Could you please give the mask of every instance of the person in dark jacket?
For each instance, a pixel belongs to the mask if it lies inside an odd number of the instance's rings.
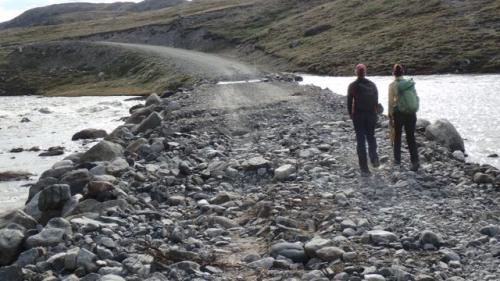
[[[366,142],[368,143],[368,154],[373,167],[377,168],[380,165],[377,152],[377,145],[375,135],[375,129],[377,121],[378,99],[378,91],[376,85],[365,77],[368,68],[363,64],[358,64],[355,68],[355,72],[357,79],[348,86],[348,98],[347,102],[348,112],[353,122],[356,135],[358,160],[362,176],[369,176],[370,172],[367,161]]]

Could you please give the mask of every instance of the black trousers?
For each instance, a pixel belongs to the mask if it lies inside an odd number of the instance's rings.
[[[393,149],[394,151],[394,161],[399,164],[401,161],[401,146],[402,132],[404,127],[407,142],[409,149],[411,161],[414,164],[419,162],[419,157],[415,137],[416,123],[417,119],[416,114],[407,114],[395,112],[394,115],[394,130],[395,128],[394,145]]]
[[[356,135],[357,145],[357,151],[360,169],[363,171],[368,171],[367,155],[366,148],[366,143],[368,143],[369,156],[372,163],[378,162],[377,145],[375,135],[375,129],[377,121],[377,117],[375,113],[356,113],[353,117],[353,121]]]

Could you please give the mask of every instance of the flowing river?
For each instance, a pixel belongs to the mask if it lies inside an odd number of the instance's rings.
[[[500,158],[487,157],[493,154],[500,154],[500,75],[430,75],[428,76],[412,76],[416,83],[416,87],[420,100],[420,109],[418,116],[432,122],[443,117],[453,123],[465,141],[467,161],[490,164],[500,168]],[[346,95],[348,86],[355,78],[351,77],[327,77],[307,75],[303,75],[304,81],[300,84],[310,84],[329,89],[338,94]],[[374,76],[369,78],[377,85],[379,92],[379,98],[387,113],[388,87],[394,78],[387,76]]]
[[[81,151],[93,144],[93,142],[85,141],[72,141],[71,138],[74,133],[87,128],[103,129],[109,132],[124,122],[119,119],[128,115],[128,109],[137,102],[131,101],[125,101],[128,97],[62,97],[11,96],[7,97],[0,97],[0,172],[11,171],[25,171],[36,175],[31,178],[32,182],[44,171],[48,169],[56,162],[62,159],[71,153]],[[22,206],[27,197],[28,188],[23,186],[31,181],[15,181],[11,182],[0,182],[0,211]],[[66,149],[64,155],[48,157],[37,156],[44,150],[53,146],[62,146]],[[20,153],[11,153],[10,150],[14,148],[22,148],[27,150],[37,145],[42,151],[36,152],[24,151]]]

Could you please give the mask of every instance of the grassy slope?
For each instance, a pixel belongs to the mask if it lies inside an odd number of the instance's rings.
[[[500,2],[496,0],[459,1],[451,0],[408,1],[398,0],[237,0],[205,0],[194,3],[187,3],[177,7],[127,16],[59,25],[0,31],[0,63],[7,48],[21,44],[78,37],[98,33],[121,30],[152,24],[170,24],[181,17],[193,19],[193,28],[202,26],[234,43],[246,59],[273,64],[285,70],[310,72],[321,74],[350,74],[355,63],[363,62],[369,65],[371,73],[388,74],[391,64],[401,62],[409,66],[413,73],[480,72],[497,72],[500,67],[499,45],[500,41]],[[310,31],[319,26],[326,27],[316,34]]]

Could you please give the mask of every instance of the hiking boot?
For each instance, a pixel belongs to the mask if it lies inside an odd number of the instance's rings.
[[[420,166],[421,165],[417,162],[418,163],[412,163],[410,170],[414,172],[417,172],[419,170]]]
[[[380,166],[380,162],[378,159],[372,162],[372,167],[377,168],[381,167]]]
[[[363,177],[367,178],[365,177],[369,177],[371,176],[371,172],[368,170],[361,170],[360,174],[362,178]]]

